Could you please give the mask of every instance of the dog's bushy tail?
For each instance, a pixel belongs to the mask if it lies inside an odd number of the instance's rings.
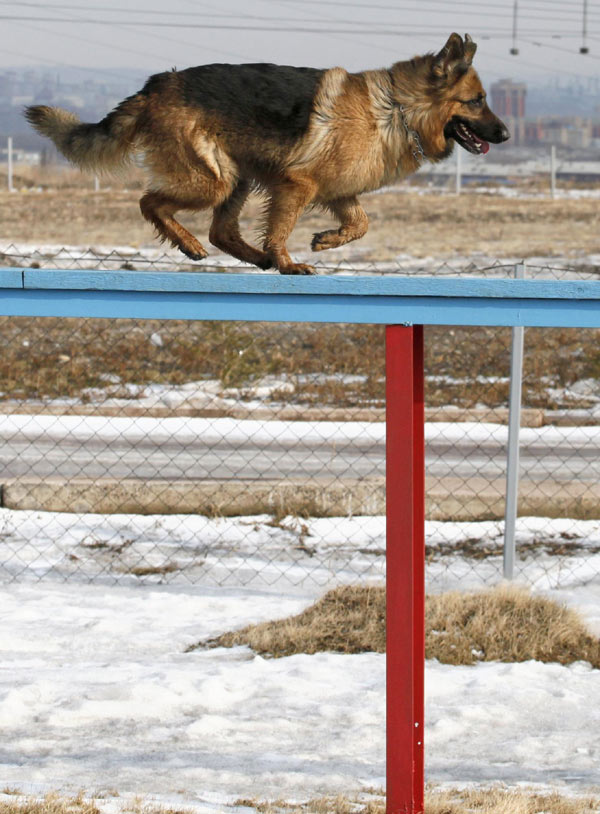
[[[59,150],[67,159],[80,168],[97,172],[114,170],[127,163],[136,147],[139,133],[139,118],[146,105],[146,98],[141,94],[137,94],[120,103],[114,110],[98,123],[84,123],[74,114],[60,108],[38,105],[27,107],[24,115],[36,131],[51,139]]]

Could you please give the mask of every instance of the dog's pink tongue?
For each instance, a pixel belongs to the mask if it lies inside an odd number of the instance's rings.
[[[479,146],[482,154],[485,154],[489,151],[490,147],[489,143],[480,138],[474,133],[472,133],[473,138]]]
[[[485,155],[488,151],[490,149],[490,145],[471,130],[471,137],[476,144],[479,145],[479,151]]]

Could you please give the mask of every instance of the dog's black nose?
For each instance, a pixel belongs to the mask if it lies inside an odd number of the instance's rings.
[[[510,136],[510,133],[508,129],[504,124],[500,124],[498,128],[498,143],[500,143],[509,140]]]

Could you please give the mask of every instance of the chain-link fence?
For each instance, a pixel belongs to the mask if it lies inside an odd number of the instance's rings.
[[[200,581],[252,584],[329,584],[381,579],[385,572],[385,332],[382,326],[32,318],[0,318],[0,455],[2,498],[0,513],[0,566],[5,578],[41,578],[47,574],[70,579],[146,582]],[[430,327],[426,329],[427,571],[430,589],[492,583],[501,579],[511,329]],[[600,573],[600,504],[598,444],[600,437],[600,354],[595,330],[530,329],[526,331],[519,517],[517,525],[517,577],[533,584],[567,585],[588,580]],[[5,249],[0,266],[186,269],[169,253],[159,256],[65,250],[23,254],[14,247]],[[527,268],[529,276],[596,276],[595,268]],[[450,269],[451,273],[510,274],[513,266],[493,264],[484,268]]]

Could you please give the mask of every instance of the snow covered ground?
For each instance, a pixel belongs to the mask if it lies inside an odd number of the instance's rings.
[[[324,590],[339,584],[377,582],[385,579],[385,517],[367,516],[275,520],[271,515],[211,518],[197,515],[169,515],[87,514],[0,510],[1,575],[28,581],[51,578],[88,582],[92,579],[123,586],[192,584],[274,590],[286,595]],[[516,545],[523,552],[516,562],[516,575],[537,590],[577,589],[583,585],[600,584],[600,521],[530,517],[517,520]],[[428,589],[438,591],[480,588],[497,582],[502,572],[503,522],[454,522],[427,521],[426,526]]]
[[[0,509],[0,569],[19,579],[4,586],[0,599],[0,786],[34,794],[50,790],[106,795],[107,812],[123,797],[137,795],[206,812],[232,810],[240,797],[303,799],[316,795],[381,787],[385,780],[385,656],[370,653],[352,656],[327,653],[268,661],[245,648],[185,651],[188,645],[239,626],[299,612],[333,584],[384,579],[385,524],[383,517],[284,519],[276,524],[271,517],[211,518],[186,515],[157,516],[60,514]],[[426,667],[426,769],[428,781],[448,785],[503,783],[509,785],[539,784],[575,793],[600,789],[600,672],[582,663],[566,667],[535,662],[454,667],[429,662]],[[384,426],[376,423],[271,422],[268,433],[260,423],[230,420],[30,416],[6,416],[0,422],[0,441],[23,432],[30,441],[53,432],[58,442],[68,433],[84,440],[146,434],[183,441],[210,432],[242,444],[248,438],[270,444],[275,430],[279,443],[383,443]],[[591,629],[600,636],[600,522],[520,518],[516,543],[528,546],[555,542],[575,552],[558,558],[539,545],[518,567],[535,589],[581,610]],[[465,545],[494,551],[501,544],[501,523],[428,523],[425,531],[431,552],[427,579],[434,589],[475,588],[499,578],[501,555],[475,560],[464,555]],[[582,446],[597,443],[599,427],[523,429],[522,445],[553,447],[565,440]],[[469,428],[481,443],[506,443],[506,427],[478,424]],[[452,438],[466,425],[430,424],[427,439]],[[146,563],[155,573],[135,574],[138,563]]]
[[[324,591],[318,580],[296,584],[294,572],[272,565],[270,585],[190,585],[184,572],[172,574],[166,586],[158,575],[142,586],[129,574],[107,584],[88,584],[82,580],[97,562],[92,556],[68,583],[37,579],[39,567],[25,565],[21,579],[4,587],[1,600],[0,653],[0,785],[36,794],[51,789],[98,794],[138,795],[207,812],[224,811],[240,797],[304,799],[317,794],[382,787],[385,774],[384,742],[385,656],[370,653],[352,656],[327,653],[268,661],[245,648],[186,651],[187,645],[246,624],[299,612]],[[600,672],[582,663],[567,667],[534,662],[453,667],[431,662],[427,664],[426,768],[428,781],[451,785],[470,783],[543,784],[574,793],[600,786]],[[147,523],[146,533],[164,548],[206,541],[216,532],[238,544],[219,552],[234,573],[248,544],[258,556],[266,550],[287,551],[297,529],[268,525],[269,518],[206,519],[185,517],[143,518],[130,516],[58,515],[0,510],[1,558],[7,566],[17,542],[36,535],[43,560],[81,558],[86,532],[97,542],[116,531],[125,539],[131,524]],[[384,518],[309,519],[306,540],[322,552],[344,539],[350,552],[338,580],[347,582],[362,551],[384,545]],[[561,575],[561,590],[554,588],[559,575],[540,554],[532,566],[539,569],[537,589],[581,610],[593,630],[600,635],[600,578],[585,568]],[[541,524],[559,539],[567,526],[584,547],[600,542],[600,521],[550,521],[530,518],[519,521],[519,540],[533,539]],[[430,524],[426,530],[429,544],[478,536],[488,544],[500,534],[499,523]],[[477,584],[469,562],[457,554],[444,559],[448,588]],[[325,575],[327,562],[306,552],[294,567],[311,566]]]

